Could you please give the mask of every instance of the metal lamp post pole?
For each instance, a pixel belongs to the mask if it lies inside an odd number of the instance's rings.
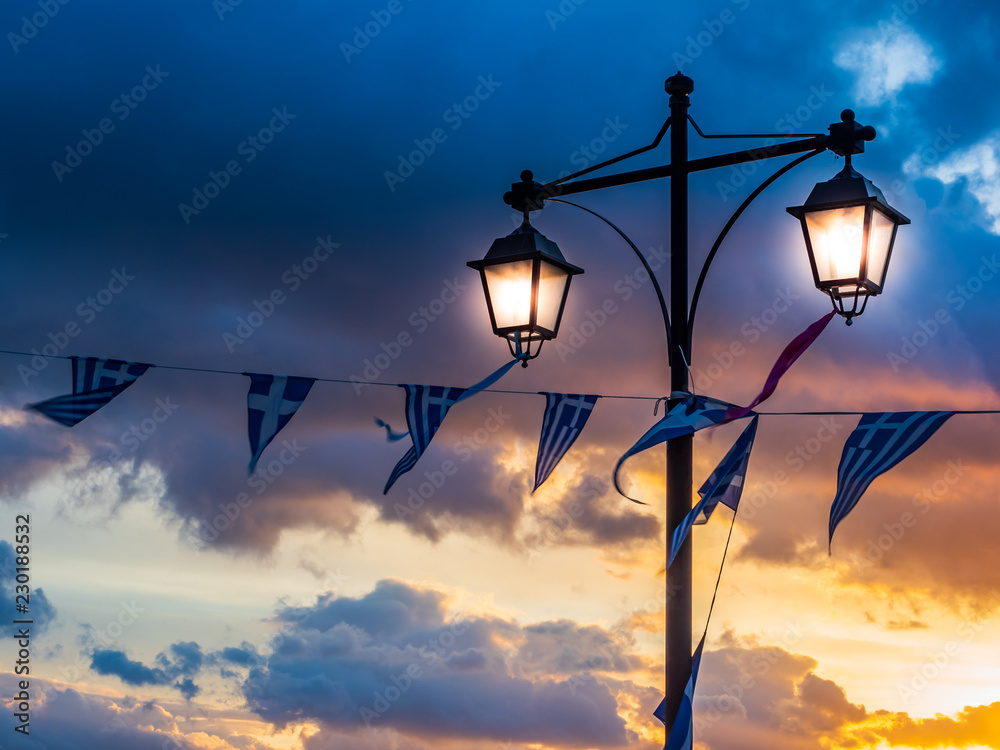
[[[688,116],[689,96],[693,89],[692,78],[678,74],[667,79],[665,88],[670,97],[670,185],[670,271],[671,339],[677,349],[670,353],[670,391],[685,392],[689,389],[688,366],[690,360],[688,295]],[[666,572],[666,633],[665,637],[666,659],[666,717],[676,716],[692,666],[692,543],[689,535]],[[670,551],[670,531],[677,527],[690,511],[693,480],[693,437],[689,435],[668,441],[666,467],[666,564]]]

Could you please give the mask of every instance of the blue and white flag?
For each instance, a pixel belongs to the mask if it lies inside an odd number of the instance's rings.
[[[692,658],[692,672],[685,689],[677,714],[671,727],[666,746],[666,750],[693,750],[693,700],[705,639],[704,634]],[[665,698],[664,701],[654,714],[665,723]]]
[[[738,510],[739,501],[744,487],[749,459],[756,433],[758,418],[755,414],[751,422],[708,478],[698,490],[699,497],[709,499],[693,522],[696,525],[706,524],[717,504],[721,503],[734,511]]]
[[[873,480],[896,465],[920,447],[955,412],[941,411],[937,412],[892,412],[865,414],[846,442],[838,469],[837,492],[831,508],[829,524],[829,546],[838,524],[851,512]]]
[[[699,430],[716,425],[725,419],[727,411],[733,405],[703,396],[690,395],[667,412],[662,419],[648,431],[617,462],[613,475],[615,487],[620,494],[636,503],[646,504],[628,497],[620,487],[618,476],[621,466],[629,457],[676,437],[692,434]]]
[[[152,365],[91,357],[82,360],[77,357],[70,357],[72,364],[73,393],[26,406],[68,427],[72,427],[105,405],[125,390]]]
[[[545,481],[581,433],[599,397],[598,395],[555,393],[542,392],[546,399],[546,407],[543,419],[536,463],[534,491]]]
[[[467,388],[405,384],[400,385],[406,392],[406,415],[408,430],[413,442],[410,448],[393,469],[383,491],[385,495],[399,477],[413,468],[437,431],[451,407],[456,403],[472,396],[491,386],[521,360],[515,358],[478,383]]]
[[[311,378],[245,373],[252,379],[247,397],[248,411],[248,430],[251,453],[248,473],[252,474],[263,451],[278,433],[290,420],[304,401],[315,381]]]
[[[694,524],[705,523],[720,501],[736,511],[745,481],[748,464],[756,432],[759,417],[755,415],[753,419],[699,490],[700,500],[672,532],[669,558],[667,567],[669,568]]]
[[[150,365],[146,364],[90,357],[83,359],[76,357],[71,357],[73,369],[73,393],[83,393],[113,387],[132,382],[147,371]]]

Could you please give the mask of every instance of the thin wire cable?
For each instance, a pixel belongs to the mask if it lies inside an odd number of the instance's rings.
[[[754,410],[754,414],[765,416],[860,416],[876,412],[866,411],[793,411],[771,412]],[[150,363],[141,363],[161,369],[245,376],[247,372],[243,371],[170,365],[161,365]],[[398,387],[403,384],[379,381],[363,381],[321,377],[311,378],[319,382],[390,387]],[[0,354],[30,357],[41,357],[47,359],[73,359],[73,355],[49,355],[11,350],[0,349]],[[625,395],[619,394],[604,395],[594,394],[606,399],[661,401],[668,398],[663,396]],[[488,388],[481,392],[520,395],[541,395],[539,391],[500,389]],[[968,410],[940,409],[936,411],[950,411],[956,415],[971,414],[1000,414],[1000,410]]]

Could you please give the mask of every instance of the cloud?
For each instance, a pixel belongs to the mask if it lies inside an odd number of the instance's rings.
[[[290,722],[312,720],[327,730],[354,733],[370,728],[391,728],[410,737],[533,742],[572,747],[613,747],[628,744],[631,736],[619,714],[615,695],[599,677],[603,674],[623,673],[643,667],[643,659],[627,651],[629,644],[619,636],[601,628],[560,621],[522,626],[512,620],[475,616],[447,615],[445,594],[395,581],[380,581],[372,592],[359,598],[324,596],[312,607],[285,608],[277,616],[283,627],[264,663],[251,669],[242,689],[250,706],[263,718],[280,726]]]
[[[161,669],[147,667],[140,662],[129,659],[123,651],[96,649],[92,655],[91,668],[99,674],[116,676],[127,684],[135,686],[167,684],[170,680],[169,676]]]
[[[169,646],[170,657],[165,653],[157,654],[156,661],[159,667],[148,667],[140,662],[130,659],[124,652],[116,650],[94,649],[90,667],[99,674],[116,676],[125,683],[133,686],[156,685],[169,685],[178,677],[184,678],[172,684],[188,701],[201,691],[191,678],[199,673],[205,661],[200,646],[194,642],[180,642]],[[241,653],[239,649],[232,649],[237,659]]]
[[[921,154],[914,154],[903,165],[908,174],[937,179],[946,186],[957,185],[963,187],[977,202],[985,215],[982,219],[983,224],[990,233],[1000,235],[1000,131],[995,131],[969,147],[954,152],[936,164],[928,164]]]
[[[932,47],[909,27],[884,26],[880,34],[870,30],[864,37],[845,44],[835,54],[834,61],[836,65],[855,74],[857,78],[854,88],[854,95],[861,106],[877,106],[895,99],[896,95],[909,83],[929,83],[943,64],[935,56]]]
[[[47,597],[42,588],[32,588],[27,594],[27,599],[16,599],[18,583],[16,579],[18,563],[17,547],[4,540],[0,540],[0,612],[12,613],[17,611],[16,606],[27,601],[28,614],[24,616],[33,619],[34,633],[43,633],[56,616],[56,610]],[[18,626],[8,623],[2,628],[11,635],[15,633]],[[29,536],[29,565],[30,569],[30,533]]]
[[[274,750],[271,746],[240,732],[241,727],[217,721],[212,715],[203,713],[192,721],[164,705],[153,701],[138,701],[133,698],[90,694],[70,688],[60,689],[43,680],[31,680],[33,698],[29,736],[17,738],[15,745],[21,750],[103,750],[125,748],[129,750]],[[10,708],[12,701],[9,697],[17,692],[15,675],[0,672],[0,682],[3,697],[0,702]]]

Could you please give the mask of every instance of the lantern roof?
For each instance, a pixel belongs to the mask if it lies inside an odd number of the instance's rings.
[[[583,269],[566,261],[557,244],[546,238],[526,220],[508,236],[496,239],[483,259],[467,262],[468,266],[477,270],[499,263],[533,259],[539,257],[554,264],[571,274],[584,273]]]
[[[815,210],[873,203],[898,225],[910,224],[910,220],[904,215],[890,206],[881,190],[847,163],[843,170],[828,181],[817,183],[802,206],[790,207],[786,211],[798,218],[802,218],[803,214]]]

